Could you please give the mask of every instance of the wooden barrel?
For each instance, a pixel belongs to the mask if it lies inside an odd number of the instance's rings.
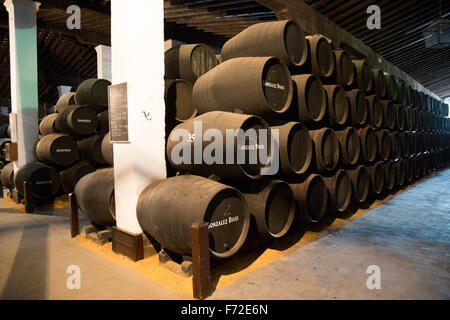
[[[406,119],[406,113],[402,105],[398,104],[394,104],[393,107],[395,111],[395,129],[398,130],[403,130],[405,129]]]
[[[406,166],[404,160],[400,159],[396,161],[395,160],[394,165],[396,176],[396,186],[402,186],[405,184],[406,180],[406,174],[407,174],[406,170]]]
[[[291,67],[295,67],[302,66],[305,62],[308,56],[307,45],[303,31],[299,25],[294,20],[284,20],[282,21],[264,22],[251,25],[226,42],[223,46],[221,54],[223,61],[238,57],[254,57],[275,56]]]
[[[333,129],[329,128],[323,128],[315,130],[309,130],[309,133],[313,142],[315,152],[314,153],[314,168],[318,171],[333,171],[337,166],[339,162],[340,156],[340,152],[339,141]]]
[[[377,156],[377,149],[378,151],[377,142],[377,138],[374,130],[370,126],[366,126],[366,127],[359,129],[358,132],[360,139],[361,145],[361,149],[360,158],[362,163],[368,163],[374,161]]]
[[[398,83],[399,95],[398,99],[400,104],[407,106],[411,104],[411,87],[404,81],[399,81]]]
[[[361,203],[367,200],[369,194],[370,186],[370,177],[367,169],[364,165],[360,165],[354,169],[347,170],[349,176],[352,182],[353,198],[355,203]]]
[[[66,108],[60,113],[59,112],[55,122],[55,127],[58,132],[63,133],[69,134],[75,137],[78,137],[84,135],[88,135],[94,133],[97,128],[98,124],[98,120],[96,112],[92,109],[86,106],[73,105]]]
[[[39,126],[39,130],[42,136],[43,135],[47,135],[58,132],[56,130],[55,123],[58,116],[58,114],[56,113],[55,113],[47,115],[40,123]]]
[[[302,124],[298,122],[289,122],[285,124],[277,126],[271,126],[272,135],[274,134],[274,130],[278,130],[279,142],[279,152],[280,174],[287,176],[297,176],[305,173],[310,167],[313,155],[313,144],[307,128]]]
[[[403,157],[407,157],[410,153],[410,144],[408,140],[409,140],[406,132],[399,132],[399,138],[401,150],[401,154]]]
[[[349,99],[350,105],[350,117],[351,125],[356,127],[360,127],[367,123],[368,115],[368,105],[365,96],[364,92],[359,89],[354,89],[346,92],[346,94]]]
[[[307,39],[309,52],[305,70],[309,73],[311,73],[324,78],[332,77],[335,69],[335,62],[332,48],[330,44],[325,37],[319,34],[313,34],[315,35],[305,36],[306,41]]]
[[[5,188],[13,189],[14,187],[14,164],[15,163],[11,162],[7,164],[2,168],[0,176],[2,184]]]
[[[306,224],[319,222],[323,217],[327,209],[328,195],[327,187],[321,175],[311,174],[307,179],[299,183],[291,183],[290,185],[294,194],[297,208],[297,215],[300,222]]]
[[[374,68],[370,70],[372,70],[373,78],[373,89],[372,91],[381,98],[385,98],[387,94],[387,90],[386,81],[384,74],[381,70],[377,68]]]
[[[182,175],[153,182],[142,191],[139,197],[137,207],[137,217],[140,225],[143,230],[161,244],[162,248],[168,249],[179,254],[191,254],[192,250],[191,237],[191,224],[195,222],[207,222],[209,231],[209,252],[216,258],[226,258],[232,256],[241,248],[247,236],[250,223],[250,217],[248,205],[241,192],[236,189],[212,180],[193,175]]]
[[[67,135],[59,134],[50,134],[43,137],[37,142],[35,150],[36,156],[39,161],[52,166],[62,167],[66,167],[71,165],[77,161],[78,157],[78,149],[76,141],[71,137]]]
[[[214,67],[218,65],[218,61],[214,52],[210,47],[204,44],[187,44],[171,48],[165,52],[165,79],[183,79],[193,83],[203,74],[214,68]]]
[[[75,100],[76,104],[81,105],[86,105],[95,110],[97,113],[103,111],[108,105],[108,88],[111,84],[108,80],[102,79],[92,78],[84,81],[79,85],[75,93]]]
[[[327,108],[327,99],[326,94],[321,82],[317,76],[309,74],[304,74],[302,75],[298,75],[292,76],[293,92],[292,109],[297,110],[299,120],[307,124],[314,124],[323,120],[326,114]]]
[[[326,85],[322,87],[325,89],[327,100],[328,122],[331,127],[340,127],[344,126],[347,122],[349,115],[349,109],[350,105],[349,100],[344,90],[341,86],[335,85]]]
[[[340,130],[335,131],[339,141],[340,147],[340,152],[343,165],[353,165],[357,163],[359,159],[361,151],[361,145],[360,138],[356,129],[352,127],[347,127],[346,129]]]
[[[4,124],[0,126],[0,138],[9,138],[10,136],[10,127],[9,123],[4,123]]]
[[[111,166],[113,166],[113,159],[114,161],[113,152],[113,145],[110,140],[110,136],[109,132],[106,134],[105,134],[102,140],[101,145],[101,153],[103,158],[106,162],[108,164]]]
[[[396,114],[391,100],[381,100],[381,103],[383,107],[383,126],[385,129],[392,130],[395,128],[396,120]]]
[[[109,122],[108,109],[97,114],[98,122],[97,134],[102,137],[107,133],[109,132]]]
[[[367,167],[370,179],[371,190],[373,194],[377,195],[382,193],[384,189],[385,185],[385,175],[384,166],[383,168],[384,163],[382,162],[378,162],[373,165]]]
[[[335,63],[335,71],[332,77],[333,81],[337,84],[343,87],[348,87],[353,85],[355,77],[355,72],[351,58],[348,55],[344,50],[339,49],[337,50],[333,50],[333,52]]]
[[[84,176],[95,171],[96,169],[88,163],[81,161],[69,168],[60,172],[59,171],[59,176],[61,184],[62,189],[67,193],[73,192],[78,181]]]
[[[390,158],[391,154],[391,143],[389,135],[388,136],[388,131],[384,129],[379,129],[375,131],[375,132],[377,139],[377,155],[380,160],[387,160]]]
[[[406,116],[405,126],[405,130],[415,130],[415,126],[414,119],[415,121],[414,114],[414,109],[408,106],[403,107],[403,108],[405,112]]]
[[[410,157],[405,159],[404,159],[406,166],[406,182],[409,183],[410,183],[415,179],[416,165],[414,157]]]
[[[115,208],[114,181],[114,170],[111,168],[98,170],[83,176],[77,183],[74,190],[79,208],[94,224],[101,226],[112,226],[116,225]]]
[[[98,168],[103,166],[107,163],[103,157],[101,149],[102,139],[99,135],[96,135],[77,141],[79,152],[80,160],[85,161],[89,163],[93,166]]]
[[[384,162],[383,166],[385,181],[385,189],[388,190],[393,190],[396,184],[396,170],[394,164],[395,162],[391,160]]]
[[[399,97],[399,91],[397,83],[393,76],[392,76],[388,73],[384,73],[385,78],[386,80],[386,84],[387,96],[390,100],[395,101],[397,101]]]
[[[11,139],[9,138],[1,138],[0,141],[0,160],[2,161],[6,161],[5,154],[6,156],[5,152],[6,144],[11,142]],[[308,136],[309,138],[309,135]]]
[[[418,154],[418,148],[419,142],[418,135],[412,132],[406,132],[406,143],[410,144],[409,145],[409,154],[411,155],[415,155],[417,152]]]
[[[56,103],[55,107],[55,111],[59,113],[63,111],[67,106],[76,104],[75,99],[75,92],[69,92],[60,96],[60,97]]]
[[[248,204],[249,210],[256,223],[258,233],[261,237],[270,238],[279,238],[285,235],[289,230],[294,220],[295,214],[295,201],[291,187],[286,182],[279,180],[270,180],[262,185],[259,183],[256,185],[241,189]]]
[[[271,154],[271,138],[270,129],[267,123],[260,117],[249,115],[217,111],[213,111],[204,114],[180,124],[171,132],[167,141],[167,154],[170,164],[178,171],[183,172],[187,172],[204,176],[215,174],[225,179],[233,180],[238,179],[259,179],[261,176],[261,169],[268,167],[263,160],[259,156],[261,150],[266,150],[269,157]],[[194,162],[194,146],[197,145],[191,141],[195,138],[194,126],[195,122],[202,125],[203,132],[213,129],[220,131],[223,137],[227,137],[227,141],[221,147],[223,157],[219,161],[205,162],[205,157]],[[211,147],[207,148],[210,142],[202,139],[201,143],[198,142],[203,154],[207,151],[211,151]],[[231,161],[225,159],[227,144],[234,149]],[[244,143],[238,136],[237,132],[240,129],[242,133],[249,135]],[[234,134],[229,139],[226,133],[227,129],[233,130]],[[238,154],[245,154],[245,161],[238,161]],[[254,159],[251,155],[255,155]]]
[[[330,176],[324,176],[323,178],[328,190],[328,196],[329,194],[328,203],[328,207],[331,212],[339,211],[337,212],[344,212],[348,208],[351,201],[352,193],[352,183],[350,178],[346,170],[340,169],[337,172]]]
[[[249,114],[265,114],[270,112],[281,113],[285,112],[289,107],[291,103],[293,94],[293,87],[290,74],[285,64],[278,59],[273,57],[245,57],[241,58],[234,58],[226,61],[203,75],[195,82],[193,90],[193,101],[199,113],[203,113],[211,111],[227,111],[232,112],[239,111]]]
[[[166,109],[167,117],[173,118],[176,122],[183,122],[192,118],[197,115],[197,110],[194,104],[192,95],[193,87],[192,83],[186,80],[180,79],[173,80],[165,80],[165,93],[164,97]]]
[[[390,139],[391,149],[391,159],[396,159],[401,157],[402,156],[401,151],[402,153],[401,143],[399,135],[397,131],[390,131],[388,134]]]
[[[364,92],[371,92],[373,85],[373,76],[372,72],[367,63],[366,60],[352,60],[355,71],[355,76],[354,87],[359,89]]]
[[[21,196],[24,196],[24,182],[27,181],[32,183],[32,197],[38,199],[44,199],[44,200],[53,198],[60,189],[60,183],[57,171],[51,167],[39,162],[30,162],[19,168],[14,177],[14,184],[16,189]]]
[[[379,128],[382,126],[383,122],[383,106],[381,102],[381,101],[377,95],[371,95],[366,97],[368,105],[368,124],[375,128]]]

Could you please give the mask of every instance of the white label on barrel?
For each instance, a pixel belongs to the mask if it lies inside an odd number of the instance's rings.
[[[208,225],[208,229],[210,229],[225,225],[227,225],[227,224],[239,221],[239,216],[235,216],[233,217],[229,217],[218,221],[212,222],[211,221]]]
[[[77,122],[91,123],[92,121],[89,119],[77,119]]]
[[[263,85],[267,87],[268,87],[281,90],[285,90],[285,86],[281,85],[277,83],[273,83],[266,81],[264,81]]]
[[[37,186],[38,185],[47,184],[52,184],[52,180],[48,180],[50,181],[36,181]]]
[[[70,149],[57,149],[56,152],[72,152],[72,150]]]

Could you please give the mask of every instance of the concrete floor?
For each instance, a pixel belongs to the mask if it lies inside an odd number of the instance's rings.
[[[232,284],[220,287],[213,295],[211,299],[450,299],[450,169],[446,169],[417,185],[401,192],[385,203],[346,223],[322,232],[321,236],[301,247],[297,247],[267,265],[245,274]],[[24,214],[4,200],[0,200],[0,299],[187,299],[191,297],[140,275],[133,269],[111,260],[99,253],[84,247],[69,237],[69,209],[58,209],[48,213]],[[67,267],[73,264],[79,265],[82,272],[82,290],[70,290],[66,289]],[[365,284],[369,275],[365,272],[370,264],[379,266],[381,273],[381,289],[369,290]]]

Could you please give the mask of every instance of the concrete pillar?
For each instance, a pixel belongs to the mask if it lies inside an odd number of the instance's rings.
[[[136,206],[138,197],[145,186],[155,179],[166,178],[165,155],[165,123],[164,86],[164,22],[163,1],[134,0],[132,5],[122,0],[112,0],[111,5],[112,75],[112,84],[127,82],[128,86],[128,123],[129,143],[114,143],[115,194],[117,227],[135,234],[142,232],[136,218]],[[151,120],[147,120],[145,113],[150,115]],[[145,33],[145,41],[141,38]]]
[[[63,94],[68,93],[69,93],[72,87],[70,86],[61,85],[57,87],[59,96],[60,98]]]
[[[97,55],[97,77],[103,79],[109,80],[110,81],[112,80],[111,71],[111,46],[99,45],[94,48],[96,49]]]
[[[33,151],[34,146],[38,138],[38,85],[37,50],[36,13],[41,3],[28,0],[6,0],[4,4],[9,14],[9,33],[11,88],[11,110],[13,115],[11,118],[16,123],[11,123],[11,135],[12,141],[18,143],[18,161],[14,162],[15,171],[23,165],[34,160]]]

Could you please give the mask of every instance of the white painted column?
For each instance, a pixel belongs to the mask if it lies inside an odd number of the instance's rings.
[[[72,87],[70,86],[61,85],[57,87],[59,96],[60,98],[63,94],[68,93],[69,93]]]
[[[16,123],[11,123],[11,140],[18,143],[18,161],[14,162],[15,170],[27,163],[34,161],[33,150],[35,144],[38,138],[38,85],[37,50],[36,13],[41,3],[28,0],[6,0],[4,4],[9,14],[9,33],[11,88],[11,104],[12,114],[16,114],[14,118]]]
[[[163,1],[134,0],[131,6],[129,1],[117,0],[112,0],[111,4],[112,70],[112,84],[128,82],[128,126],[130,143],[114,143],[115,192],[117,227],[133,233],[142,233],[136,217],[136,204],[141,191],[154,179],[166,178],[165,155],[165,116],[164,93],[164,44]],[[144,112],[150,113],[151,120],[146,119]]]
[[[99,45],[95,47],[95,49],[97,53],[97,68],[98,78],[103,79],[109,80],[111,82],[112,78],[111,71],[111,47],[103,45]]]

